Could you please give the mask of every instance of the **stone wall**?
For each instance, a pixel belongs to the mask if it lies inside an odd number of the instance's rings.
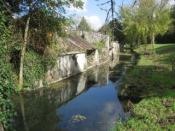
[[[48,71],[46,75],[46,79],[47,83],[51,83],[64,79],[73,75],[75,75],[81,72],[82,72],[86,71],[87,67],[87,61],[86,54],[84,53],[73,53],[69,54],[66,54],[59,57],[58,57],[56,65],[51,69],[49,70]]]
[[[86,34],[85,36],[87,40],[92,43],[93,42],[101,40],[105,40],[106,41],[106,45],[100,52],[96,49],[90,50],[85,51],[87,52],[70,52],[66,54],[62,54],[62,55],[58,57],[56,64],[53,68],[49,69],[45,76],[45,78],[44,80],[47,84],[54,83],[61,80],[65,79],[69,77],[85,71],[95,66],[99,65],[108,61],[114,61],[116,62],[118,58],[117,56],[119,52],[119,43],[117,42],[111,42],[111,44],[109,44],[109,37],[107,36],[96,33],[84,33]],[[39,80],[41,81],[37,81],[35,85],[36,86],[42,87],[43,85],[43,80]]]

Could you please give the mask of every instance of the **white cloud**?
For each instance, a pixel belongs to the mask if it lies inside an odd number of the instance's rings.
[[[169,0],[169,4],[172,5],[174,5],[175,4],[175,0]]]
[[[91,27],[92,29],[97,30],[103,25],[103,24],[99,17],[97,16],[85,16],[85,18]]]

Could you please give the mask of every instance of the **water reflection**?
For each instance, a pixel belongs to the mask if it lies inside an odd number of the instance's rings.
[[[64,130],[73,131],[106,131],[110,129],[116,119],[125,119],[125,114],[121,104],[117,96],[117,82],[121,77],[123,65],[118,65],[112,69],[108,65],[104,65],[90,70],[85,73],[75,76],[67,80],[53,84],[48,88],[43,88],[24,93],[19,97],[15,97],[16,106],[17,110],[16,125],[16,131],[60,131]],[[88,118],[82,121],[74,122],[72,121],[72,117],[76,115],[81,115]]]

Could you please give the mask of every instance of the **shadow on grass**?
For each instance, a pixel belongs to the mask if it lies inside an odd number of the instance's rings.
[[[171,45],[169,44],[167,45],[161,46],[157,48],[156,49],[156,53],[159,57],[158,60],[162,62],[160,63],[167,64],[173,64],[171,63],[175,62],[175,44],[173,45],[172,43]]]
[[[156,96],[161,97],[166,97],[175,96],[175,74],[171,71],[166,68],[154,66],[136,66],[135,68],[129,71],[124,80],[124,84],[119,93],[119,97],[122,98],[131,98],[129,99],[136,98],[143,98]]]
[[[124,78],[123,84],[120,89],[118,94],[120,99],[125,102],[124,110],[130,113],[131,117],[129,118],[127,122],[116,125],[116,130],[131,130],[129,129],[138,130],[174,130],[175,128],[174,121],[175,123],[175,72],[173,72],[171,68],[168,67],[172,65],[172,58],[175,57],[175,45],[162,45],[156,49],[156,53],[155,58],[153,55],[147,56],[143,56],[142,60],[139,65],[132,68],[128,71]],[[151,63],[147,63],[150,59]],[[155,60],[157,61],[155,65]]]
[[[156,49],[156,53],[159,54],[165,54],[171,52],[173,53],[175,50],[175,44],[166,44],[168,45],[161,46],[157,48]]]

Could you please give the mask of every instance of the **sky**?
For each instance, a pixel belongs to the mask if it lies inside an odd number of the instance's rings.
[[[99,1],[93,0],[84,0],[84,5],[83,9],[79,9],[72,7],[71,6],[68,10],[69,14],[73,16],[73,17],[77,22],[78,24],[82,16],[84,16],[88,22],[92,29],[97,30],[105,23],[105,21],[107,14],[105,11],[101,10],[99,6],[98,5],[107,1],[109,0],[97,0]],[[118,0],[118,2],[116,4],[116,9],[117,11],[122,4],[122,1],[124,1],[124,4],[128,4],[128,3],[133,0]],[[106,9],[109,9],[110,7],[109,3],[108,5],[102,6],[100,6]]]
[[[105,23],[105,21],[107,14],[105,11],[101,10],[99,6],[98,5],[107,1],[109,0],[82,0],[84,1],[84,5],[83,9],[79,9],[72,7],[71,6],[68,10],[69,15],[72,15],[73,18],[78,24],[82,16],[84,16],[88,22],[92,29],[97,30]],[[129,4],[134,0],[115,0],[116,1],[116,5],[115,7],[117,12],[119,11],[119,7],[123,4],[122,3],[125,5]],[[107,9],[111,8],[110,7],[109,3],[108,5],[103,6],[103,8]],[[175,3],[175,0],[170,0],[170,3],[173,4]]]

